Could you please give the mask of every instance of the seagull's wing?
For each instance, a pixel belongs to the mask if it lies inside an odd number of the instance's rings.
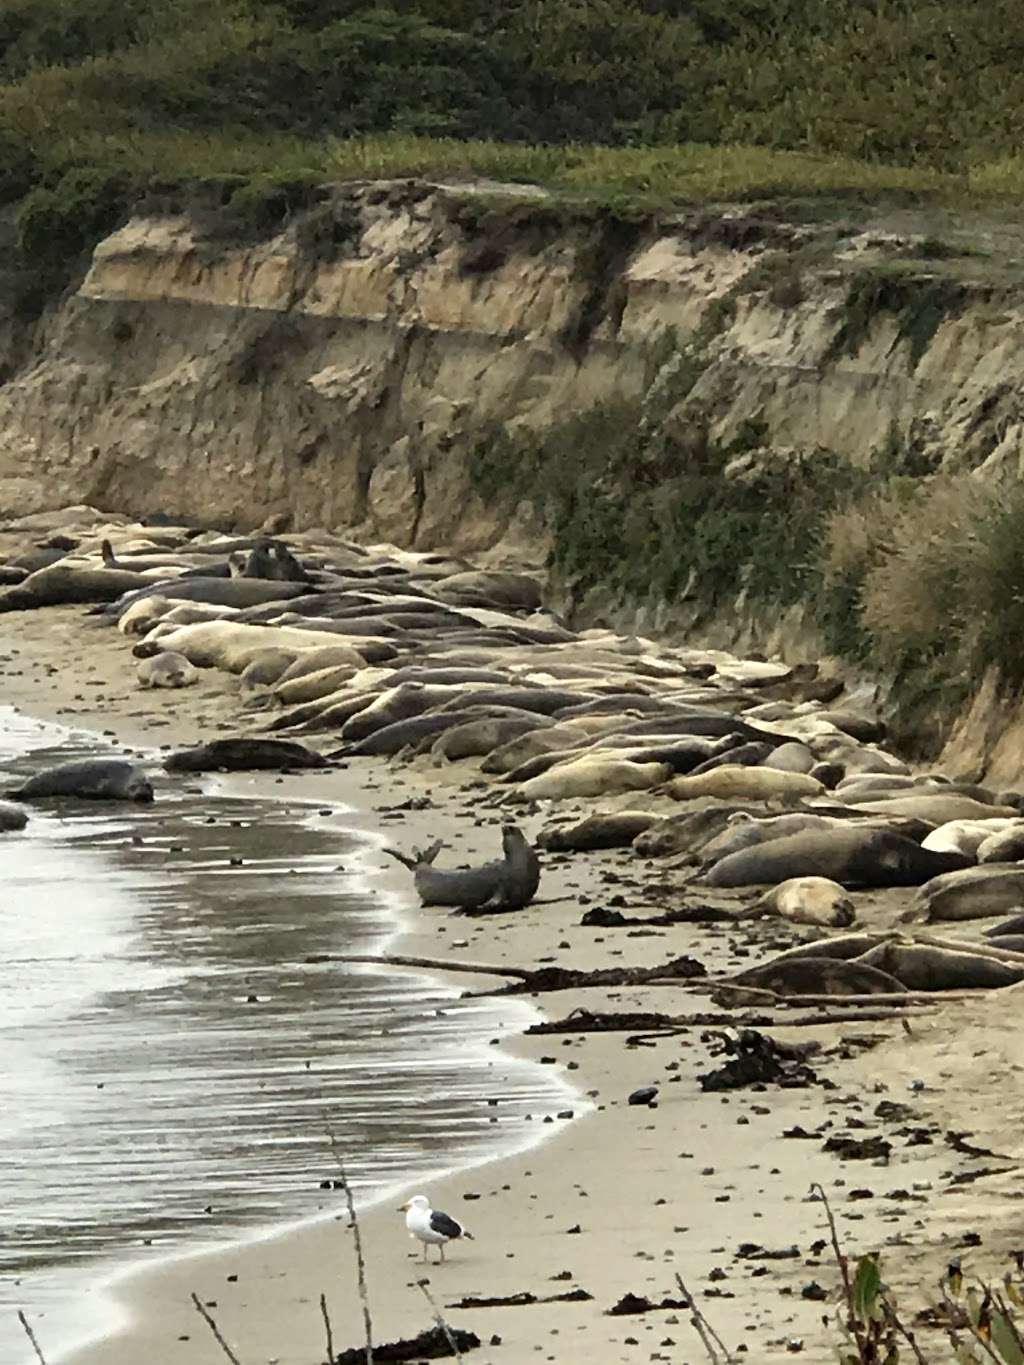
[[[463,1234],[463,1229],[460,1224],[443,1212],[437,1211],[432,1211],[430,1217],[430,1226],[433,1231],[445,1237],[452,1239],[460,1238]]]

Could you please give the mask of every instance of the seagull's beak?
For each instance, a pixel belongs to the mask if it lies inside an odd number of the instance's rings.
[[[399,1212],[405,1212],[409,1209],[409,1204],[407,1203],[401,1206],[396,1210]]]

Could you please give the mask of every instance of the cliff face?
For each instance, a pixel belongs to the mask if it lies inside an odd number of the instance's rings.
[[[751,417],[764,424],[774,447],[828,448],[856,462],[898,433],[928,465],[1018,465],[1022,444],[1022,404],[1015,379],[1024,356],[1020,300],[992,279],[972,279],[970,258],[926,269],[913,263],[922,234],[786,224],[730,210],[694,212],[655,224],[557,210],[537,194],[497,202],[463,191],[407,183],[348,187],[320,210],[262,242],[217,242],[186,216],[137,217],[98,246],[83,282],[41,328],[30,357],[0,385],[0,511],[18,513],[73,500],[144,512],[160,510],[246,527],[283,512],[297,525],[329,525],[407,544],[485,551],[511,538],[542,553],[544,539],[525,512],[511,524],[477,497],[467,473],[467,454],[492,422],[542,427],[615,395],[638,396],[656,379],[655,343],[670,327],[683,342],[719,311],[700,374],[677,418],[698,417],[721,439]],[[861,300],[850,285],[872,270]]]
[[[347,186],[262,239],[232,237],[194,213],[140,215],[98,245],[79,287],[50,313],[0,373],[0,515],[79,502],[144,514],[159,512],[248,529],[276,516],[284,526],[345,528],[354,537],[541,565],[552,541],[549,521],[516,477],[516,442],[478,477],[495,432],[544,432],[615,399],[640,416],[659,393],[671,454],[644,487],[648,515],[661,480],[677,478],[690,448],[728,450],[738,433],[755,431],[759,451],[783,462],[823,455],[874,471],[881,452],[899,452],[895,473],[1020,471],[1024,434],[1024,296],[1011,273],[1021,246],[1010,229],[923,221],[907,215],[803,223],[778,212],[704,207],[659,220],[560,206],[537,190],[399,182]],[[758,617],[740,593],[699,628],[705,641],[766,647],[803,657],[823,650],[803,602]],[[693,630],[695,619],[678,596],[613,597],[597,574],[574,604],[583,623],[600,616],[648,630]],[[984,768],[1011,719],[997,681],[990,678],[956,728],[955,751],[964,765]],[[616,491],[624,509],[631,506],[629,478]],[[572,464],[578,450],[563,440],[559,459]],[[507,482],[516,497],[495,497]]]

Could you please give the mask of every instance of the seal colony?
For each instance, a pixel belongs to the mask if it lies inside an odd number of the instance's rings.
[[[469,912],[524,910],[536,898],[542,867],[521,825],[534,821],[537,846],[565,856],[615,848],[689,869],[682,901],[711,897],[738,922],[769,918],[826,931],[858,922],[860,897],[875,890],[900,891],[879,934],[899,933],[903,951],[875,936],[842,972],[823,938],[817,994],[861,993],[860,963],[895,994],[945,979],[912,966],[915,924],[994,919],[1024,907],[1024,871],[1014,871],[1024,846],[1024,795],[993,791],[943,772],[916,773],[884,747],[884,723],[814,664],[797,665],[678,646],[600,628],[576,630],[545,604],[541,575],[475,567],[463,559],[357,544],[329,532],[235,536],[189,526],[149,525],[78,508],[6,524],[4,538],[15,536],[0,611],[41,610],[57,604],[84,604],[96,630],[118,629],[125,638],[125,667],[138,667],[141,687],[177,689],[214,674],[237,693],[238,734],[169,755],[168,772],[321,768],[379,757],[435,775],[467,765],[484,791],[479,802],[503,823],[502,857],[473,868],[436,866],[441,841],[422,852],[389,851],[410,869],[421,904]],[[153,799],[151,778],[113,760],[44,771],[5,795],[11,800],[71,798]],[[993,973],[982,933],[974,973],[959,960],[955,986],[990,988],[1016,972]],[[788,995],[786,957],[766,969],[776,995]],[[814,973],[802,957],[796,993],[807,993]]]
[[[577,629],[548,604],[544,576],[383,546],[361,547],[325,530],[273,537],[304,577],[245,577],[247,556],[266,538],[136,522],[77,508],[0,529],[0,548],[9,550],[4,627],[10,640],[48,620],[73,627],[76,655],[88,669],[91,645],[150,715],[175,715],[175,746],[143,772],[159,809],[163,782],[223,771],[289,773],[289,794],[332,780],[378,788],[381,829],[431,933],[437,956],[389,960],[468,974],[471,994],[509,990],[548,1002],[564,1014],[537,1027],[579,1042],[613,1038],[631,1066],[630,1085],[600,1095],[609,1123],[620,1120],[629,1094],[651,1094],[675,1124],[671,1160],[683,1160],[669,1080],[691,1080],[693,1054],[673,1051],[667,1079],[652,1068],[652,1044],[715,1026],[837,1029],[840,1021],[886,1022],[913,1026],[966,999],[1001,1013],[1024,981],[1024,864],[992,855],[1024,848],[1024,801],[951,772],[917,772],[886,746],[883,720],[824,666],[748,658],[599,629]],[[570,1213],[549,1187],[550,1232],[577,1238],[554,1244],[559,1273],[598,1217],[597,1199]],[[490,1237],[453,1255],[446,1277],[469,1264],[489,1278],[502,1257]],[[675,1197],[671,1164],[662,1187],[629,1187],[652,1218]],[[13,778],[0,786],[15,813],[33,809]],[[440,1205],[458,1211],[463,1184],[430,1189]],[[598,1190],[583,1146],[579,1198]],[[528,926],[559,925],[538,956]],[[620,1125],[612,1139],[628,1152],[638,1130]],[[86,795],[81,789],[40,796],[50,803]],[[639,1163],[624,1161],[617,1178],[627,1185]],[[32,570],[14,559],[54,554]],[[389,1207],[388,1255],[395,1254],[394,1214]],[[189,682],[148,681],[169,671]],[[493,1221],[473,1216],[478,1235]]]

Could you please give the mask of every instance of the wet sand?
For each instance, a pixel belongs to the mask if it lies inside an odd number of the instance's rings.
[[[1024,1128],[1007,1019],[1021,1009],[1024,995],[1017,988],[968,1007],[949,1003],[915,1020],[909,1037],[899,1024],[835,1024],[810,1030],[772,1027],[772,1035],[840,1048],[815,1065],[833,1088],[702,1093],[696,1076],[709,1068],[714,1041],[700,1025],[631,1047],[622,1033],[505,1038],[514,1051],[560,1069],[583,1097],[569,1117],[532,1126],[542,1146],[428,1183],[423,1192],[473,1229],[476,1241],[451,1247],[447,1266],[429,1269],[430,1286],[450,1323],[477,1332],[484,1345],[469,1358],[484,1365],[573,1360],[586,1351],[595,1362],[706,1359],[685,1311],[671,1307],[641,1315],[611,1316],[606,1312],[627,1293],[679,1299],[678,1272],[727,1344],[752,1359],[834,1361],[835,1267],[820,1246],[825,1227],[821,1205],[808,1196],[812,1181],[826,1187],[851,1252],[895,1245],[887,1264],[891,1280],[937,1273],[971,1226],[985,1229],[977,1266],[1000,1269],[999,1252],[1015,1238],[1011,1176],[949,1190],[951,1173],[979,1167],[944,1143],[943,1127],[985,1127],[993,1150],[1019,1159]],[[224,1356],[188,1301],[193,1290],[207,1303],[243,1364],[309,1365],[326,1357],[318,1295],[327,1294],[336,1350],[361,1343],[362,1320],[347,1220],[333,1195],[323,1222],[145,1269],[115,1287],[126,1318],[123,1329],[65,1358],[74,1365],[215,1364]],[[519,915],[466,921],[442,911],[411,911],[399,946],[403,953],[510,964],[591,966],[652,963],[689,951],[713,969],[743,960],[747,935],[699,925],[638,932],[581,928],[580,911],[622,891],[631,910],[642,901],[641,875],[631,854],[546,858],[541,904]],[[8,699],[35,713],[109,731],[126,743],[183,743],[240,728],[230,681],[215,673],[183,693],[136,692],[128,644],[116,632],[95,630],[73,609],[6,618],[1,635],[21,651],[24,675],[9,680]],[[497,812],[481,803],[477,769],[396,768],[373,760],[341,771],[282,779],[233,777],[230,786],[344,801],[358,808],[364,827],[408,846],[444,835],[454,862],[495,849]],[[411,1335],[430,1325],[430,1309],[415,1284],[421,1268],[395,1207],[397,1196],[365,1212],[361,1220],[376,1341]],[[576,1009],[709,1011],[708,998],[674,986],[561,992],[537,1001],[552,1018]],[[885,1132],[894,1149],[886,1161],[842,1162],[822,1147],[828,1134]],[[452,1306],[464,1296],[551,1295],[578,1287],[592,1296],[582,1301],[465,1309]],[[392,819],[378,809],[427,793],[433,805]],[[382,857],[373,861],[382,886],[409,888],[401,870]],[[660,1085],[657,1108],[630,1107],[625,1099],[637,1086]],[[907,1106],[907,1116],[884,1121],[874,1114],[884,1099]],[[459,976],[460,989],[483,989],[488,978]],[[810,1283],[825,1287],[828,1302],[802,1295]],[[979,1113],[964,1092],[977,1082]],[[782,1135],[798,1128],[817,1140]]]

